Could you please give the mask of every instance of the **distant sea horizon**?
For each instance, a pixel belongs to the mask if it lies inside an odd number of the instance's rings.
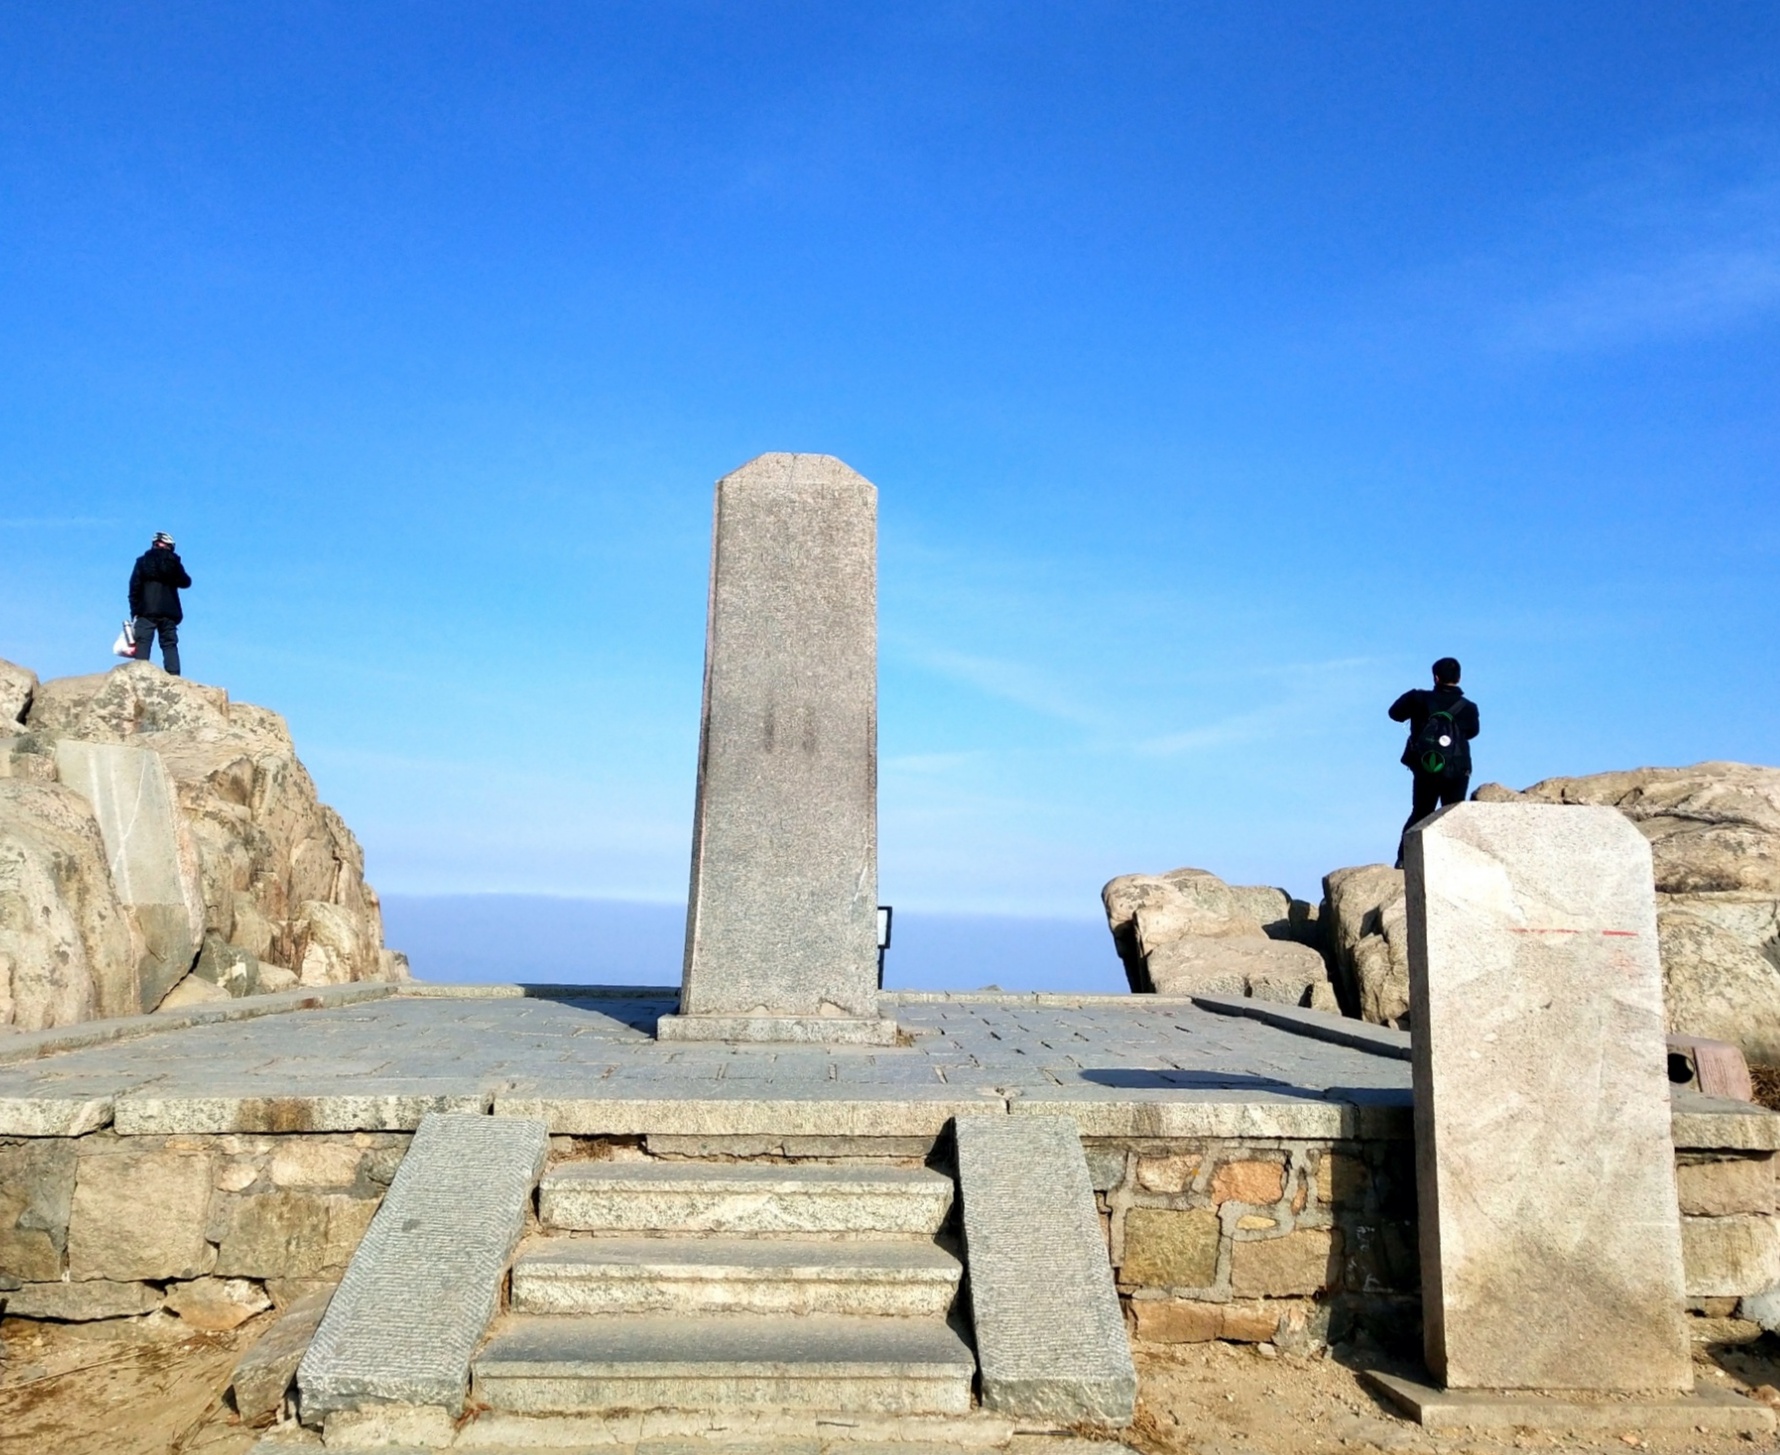
[[[382,894],[386,944],[407,954],[416,979],[439,983],[526,983],[678,986],[681,977],[685,907],[679,903],[498,893],[425,895]],[[1093,920],[897,909],[885,970],[886,990],[980,990],[1122,993],[1128,988],[1106,924]]]

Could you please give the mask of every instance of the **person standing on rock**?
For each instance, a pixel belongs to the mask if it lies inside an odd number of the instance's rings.
[[[159,633],[164,668],[170,675],[181,675],[177,628],[183,617],[179,591],[193,584],[176,551],[174,539],[165,532],[156,533],[149,549],[135,562],[129,585],[129,606],[134,621],[135,659],[148,661],[154,636]]]
[[[1392,721],[1409,723],[1409,737],[1400,761],[1413,772],[1412,807],[1399,842],[1395,867],[1403,867],[1403,839],[1409,828],[1438,809],[1465,801],[1471,772],[1470,741],[1480,733],[1478,706],[1465,697],[1460,687],[1461,666],[1455,658],[1443,657],[1432,665],[1434,688],[1406,690],[1387,710]]]

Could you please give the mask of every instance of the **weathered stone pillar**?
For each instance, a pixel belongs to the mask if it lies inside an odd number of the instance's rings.
[[[877,1013],[876,892],[876,488],[833,456],[774,453],[758,457],[717,483],[698,785],[680,1014],[659,1020],[660,1038],[894,1043],[897,1028]]]
[[[1683,1278],[1650,849],[1632,823],[1608,807],[1465,803],[1409,832],[1406,848],[1416,1142],[1426,1359],[1448,1389],[1687,1390],[1693,1381],[1683,1321]]]

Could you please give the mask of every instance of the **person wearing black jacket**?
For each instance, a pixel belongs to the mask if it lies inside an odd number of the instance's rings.
[[[134,620],[135,658],[148,661],[153,638],[159,633],[164,668],[170,675],[181,675],[177,628],[183,617],[179,591],[193,584],[179,557],[172,536],[157,532],[149,549],[135,563],[129,582],[129,609]]]
[[[1438,809],[1465,801],[1471,770],[1469,742],[1480,733],[1479,709],[1460,691],[1460,662],[1445,656],[1432,665],[1433,689],[1411,689],[1400,696],[1387,711],[1392,721],[1409,723],[1409,737],[1400,761],[1413,772],[1412,808],[1402,833]],[[1402,868],[1404,840],[1400,837],[1396,867]]]

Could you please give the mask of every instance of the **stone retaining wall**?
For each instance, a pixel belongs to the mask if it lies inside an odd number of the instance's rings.
[[[1270,1140],[1090,1144],[1089,1157],[1111,1257],[1133,1337],[1146,1342],[1272,1342],[1291,1349],[1341,1341],[1358,1327],[1382,1342],[1414,1340],[1420,1319],[1414,1152],[1411,1141],[1301,1142]],[[1676,1153],[1686,1291],[1696,1338],[1735,1343],[1759,1337],[1760,1326],[1736,1316],[1741,1298],[1780,1284],[1780,1199],[1774,1152],[1684,1148]]]
[[[1688,1308],[1703,1320],[1695,1326],[1697,1335],[1729,1342],[1749,1341],[1759,1335],[1759,1326],[1736,1317],[1740,1297],[1780,1285],[1780,1220],[1777,1216],[1776,1160],[1773,1152],[1683,1151],[1677,1153],[1677,1175]]]
[[[6,1316],[84,1321],[168,1311],[199,1328],[226,1328],[338,1281],[407,1149],[409,1132],[121,1136],[107,1129],[76,1137],[0,1138],[0,1296]],[[1412,1340],[1420,1317],[1412,1142],[1405,1139],[1344,1140],[1089,1138],[1085,1148],[1119,1291],[1134,1339],[1162,1344],[1223,1339],[1309,1349],[1362,1329],[1378,1340]],[[1688,1298],[1701,1338],[1754,1338],[1757,1327],[1735,1318],[1739,1298],[1780,1283],[1780,1206],[1774,1152],[1684,1148],[1677,1155]],[[676,1139],[554,1137],[550,1158],[660,1156]],[[921,1160],[912,1139],[824,1139],[823,1158],[869,1155]],[[724,1154],[717,1140],[685,1152]],[[762,1159],[738,1140],[734,1153]]]
[[[339,1280],[411,1140],[409,1133],[365,1132],[319,1135],[122,1136],[104,1130],[75,1138],[0,1139],[0,1303],[8,1316],[84,1321],[170,1310],[201,1329],[231,1328],[258,1312]]]
[[[1407,1141],[1326,1142],[1221,1140],[1091,1143],[1089,1157],[1118,1282],[1134,1338],[1152,1342],[1195,1342],[1222,1339],[1308,1348],[1344,1336],[1355,1320],[1386,1326],[1413,1312],[1417,1283],[1413,1144]]]

